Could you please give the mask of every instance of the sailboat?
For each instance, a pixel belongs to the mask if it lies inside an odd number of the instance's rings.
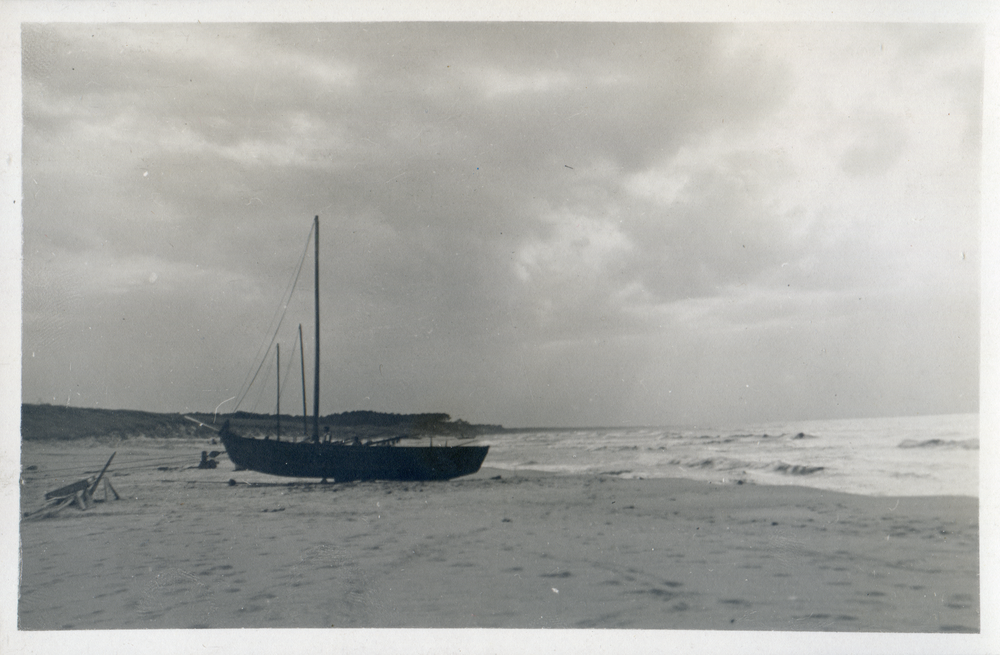
[[[326,436],[321,439],[319,428],[320,368],[319,258],[319,215],[314,218],[315,262],[315,359],[312,439],[300,441],[274,439],[242,436],[234,431],[227,419],[218,434],[230,459],[239,467],[272,475],[305,478],[317,478],[337,482],[365,480],[398,480],[403,481],[446,480],[474,473],[479,470],[489,450],[489,446],[457,445],[433,446],[400,445],[401,436],[362,444],[358,439],[352,442],[332,441]]]

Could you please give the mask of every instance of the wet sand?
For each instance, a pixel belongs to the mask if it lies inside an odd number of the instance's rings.
[[[70,506],[51,518],[21,522],[22,567],[18,616],[20,630],[213,628],[589,628],[883,632],[978,632],[980,624],[979,601],[978,501],[967,497],[866,497],[788,486],[718,485],[682,480],[626,480],[608,476],[569,476],[484,469],[475,475],[447,482],[324,484],[276,479],[251,472],[236,472],[223,454],[218,469],[133,467],[135,461],[190,454],[189,466],[197,463],[200,445],[148,449],[119,446],[110,479],[123,499],[99,503],[85,512]],[[22,461],[28,470],[22,485],[22,511],[40,508],[44,493],[73,478],[56,479],[53,472],[72,463],[103,462],[114,447],[25,445]]]

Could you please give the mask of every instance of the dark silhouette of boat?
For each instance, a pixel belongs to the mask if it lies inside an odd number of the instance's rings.
[[[372,480],[444,480],[474,473],[479,470],[488,452],[488,446],[402,446],[385,443],[364,445],[302,441],[296,442],[242,437],[234,433],[226,423],[219,434],[230,458],[237,466],[273,475],[297,477],[323,478],[335,481]]]
[[[313,228],[315,244],[315,352],[313,432],[311,439],[299,441],[281,440],[279,425],[275,439],[246,437],[236,433],[227,420],[218,433],[229,457],[238,467],[278,476],[321,478],[338,482],[361,480],[444,480],[474,473],[479,470],[488,452],[489,446],[456,445],[452,446],[416,446],[398,445],[403,436],[362,443],[356,439],[351,442],[331,441],[327,432],[321,440],[319,428],[319,334],[319,219],[317,215]],[[279,388],[279,412],[280,417],[280,392]]]

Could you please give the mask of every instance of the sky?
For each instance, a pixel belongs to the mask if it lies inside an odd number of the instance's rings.
[[[322,411],[442,412],[473,422],[513,426],[709,425],[978,411],[979,399],[981,163],[984,57],[983,30],[975,25],[839,23],[368,23],[192,24],[25,23],[22,30],[22,402],[166,412],[233,410],[274,412],[274,370],[262,350],[305,249],[314,215],[320,215]],[[284,412],[302,412],[296,339],[303,323],[307,376],[312,376],[312,250],[280,330]],[[262,383],[241,394],[263,356]]]

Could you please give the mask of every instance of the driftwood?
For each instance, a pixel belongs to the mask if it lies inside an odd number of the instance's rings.
[[[91,485],[91,478],[80,480],[71,484],[46,493],[45,496],[46,500],[57,499],[73,496],[77,493],[89,489]]]
[[[62,499],[57,500],[42,508],[33,512],[26,512],[24,516],[25,519],[37,519],[46,518],[53,516],[65,507],[74,501],[74,497],[70,496]]]
[[[114,500],[120,500],[120,496],[114,488],[111,483],[109,479],[105,478],[104,481],[104,500],[107,501],[108,499],[108,490],[110,490],[114,496]]]
[[[49,504],[33,512],[28,512],[23,516],[27,519],[46,518],[53,516],[64,508],[71,504],[76,504],[82,512],[95,504],[94,494],[102,480],[104,484],[104,500],[108,501],[108,490],[112,492],[117,501],[121,498],[105,475],[116,453],[114,452],[97,477],[92,476],[75,482],[46,493],[45,498]]]
[[[114,451],[112,455],[108,461],[103,468],[95,481],[88,491],[88,495],[92,496],[97,487],[99,482],[103,479],[105,473],[110,465],[111,462],[116,454]]]

